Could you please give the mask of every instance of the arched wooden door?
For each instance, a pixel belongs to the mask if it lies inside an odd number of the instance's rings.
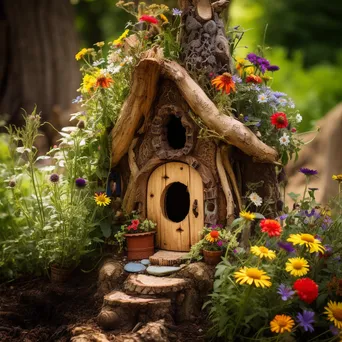
[[[200,233],[204,224],[204,210],[203,187],[202,179],[199,173],[194,169],[186,164],[178,162],[171,162],[159,166],[151,175],[148,182],[147,197],[147,217],[157,223],[157,247],[165,250],[180,251],[188,251],[192,245],[199,241],[200,237]]]

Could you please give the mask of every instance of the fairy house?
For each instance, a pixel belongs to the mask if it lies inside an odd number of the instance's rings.
[[[220,7],[205,1],[201,1],[196,4],[186,3],[183,7],[182,19],[185,25],[182,40],[183,49],[182,66],[175,62],[164,59],[161,49],[155,48],[148,51],[135,68],[132,79],[131,90],[123,106],[117,122],[112,132],[112,167],[120,173],[122,205],[126,211],[138,210],[141,216],[157,222],[157,247],[165,250],[186,251],[199,240],[199,233],[205,225],[231,222],[241,209],[241,198],[246,191],[245,182],[259,182],[264,179],[263,192],[269,197],[277,199],[277,195],[274,163],[278,157],[276,151],[262,142],[253,132],[233,117],[222,114],[201,88],[193,77],[195,69],[218,73],[230,71],[228,44],[224,34],[223,25],[218,15]],[[200,128],[196,121],[196,117],[212,133],[210,138],[199,138]]]

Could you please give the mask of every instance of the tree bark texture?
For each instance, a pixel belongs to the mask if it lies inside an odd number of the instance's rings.
[[[30,113],[36,104],[38,111],[42,113],[43,120],[48,121],[58,128],[69,120],[69,112],[72,99],[77,95],[76,91],[79,86],[80,78],[79,68],[74,57],[79,48],[78,40],[74,25],[73,9],[69,0],[0,0],[0,44],[1,48],[0,59],[0,114],[8,115],[8,123],[15,124],[22,124],[22,108]],[[46,131],[48,143],[52,143],[54,131],[46,125]]]

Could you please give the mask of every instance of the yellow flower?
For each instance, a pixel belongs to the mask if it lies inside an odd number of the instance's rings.
[[[308,249],[309,247],[309,252],[312,253],[319,252],[324,253],[325,249],[321,244],[321,243],[322,242],[317,239],[315,239],[313,235],[309,234],[290,234],[290,237],[286,241],[291,242],[295,245],[305,245]]]
[[[236,68],[240,75],[240,76],[244,74],[242,73],[246,73],[247,75],[252,74],[254,73],[255,69],[253,66],[249,66],[247,67],[245,66],[250,64],[246,59],[239,57],[237,57],[236,60]]]
[[[337,180],[338,182],[342,182],[342,174],[337,174],[339,175],[333,175],[332,178],[333,180]]]
[[[119,38],[113,41],[113,45],[118,45],[122,44],[123,41],[127,36],[129,32],[129,29],[126,29],[121,35]]]
[[[272,332],[279,333],[283,333],[286,331],[290,332],[294,325],[295,324],[293,320],[290,316],[284,315],[276,315],[272,321],[270,323],[270,327]]]
[[[240,217],[241,218],[242,218],[248,221],[254,221],[255,217],[256,217],[255,214],[252,213],[244,210],[245,211],[241,211],[239,215]]]
[[[98,78],[93,75],[87,74],[83,77],[82,87],[82,91],[85,92],[90,92],[96,85],[97,79]]]
[[[286,264],[286,271],[290,273],[292,275],[296,277],[300,277],[308,273],[309,269],[309,265],[307,261],[303,258],[298,257],[296,258],[289,258],[287,263]]]
[[[260,287],[269,287],[273,284],[269,281],[270,277],[262,270],[257,269],[259,268],[250,268],[244,267],[239,270],[240,271],[234,272],[234,277],[236,278],[236,282],[240,284],[242,284],[246,283],[249,285],[253,285],[253,282],[256,287],[262,286]]]
[[[97,194],[97,192],[94,197],[94,199],[97,205],[102,206],[106,206],[110,204],[111,200],[105,193],[101,193]]]
[[[160,18],[163,20],[164,24],[170,23],[169,22],[167,18],[164,14],[160,14]]]
[[[213,243],[219,240],[219,236],[217,233],[217,236],[210,233],[208,233],[205,237],[205,238],[208,242]]]
[[[325,307],[325,314],[329,316],[328,317],[329,321],[332,321],[335,326],[339,329],[342,329],[342,304],[341,302],[329,301],[328,306]]]
[[[97,47],[101,47],[100,48],[104,46],[106,44],[102,41],[100,42],[98,42],[93,45],[96,45]]]
[[[267,81],[273,80],[273,77],[266,75],[262,75],[261,77],[264,81],[268,82]]]
[[[260,257],[261,259],[264,257],[272,260],[272,259],[276,258],[276,255],[274,251],[267,248],[263,246],[252,246],[251,248],[251,252],[255,255]]]
[[[84,48],[78,52],[75,56],[76,61],[77,60],[80,60],[82,58],[87,54],[88,50],[85,48]]]

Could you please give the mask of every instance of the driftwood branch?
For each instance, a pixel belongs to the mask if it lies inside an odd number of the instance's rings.
[[[272,163],[276,161],[278,156],[276,151],[258,139],[255,134],[240,122],[232,117],[220,113],[215,105],[207,96],[201,88],[189,75],[183,67],[173,61],[168,61],[164,60],[163,63],[162,73],[168,78],[175,82],[184,98],[187,102],[195,114],[201,118],[208,128],[212,129],[225,139],[229,143],[237,147],[247,154],[253,157],[256,161]]]
[[[232,194],[230,189],[225,170],[223,166],[220,149],[218,148],[217,147],[216,158],[216,165],[223,191],[226,199],[226,211],[227,223],[231,223],[234,219],[234,203]]]

